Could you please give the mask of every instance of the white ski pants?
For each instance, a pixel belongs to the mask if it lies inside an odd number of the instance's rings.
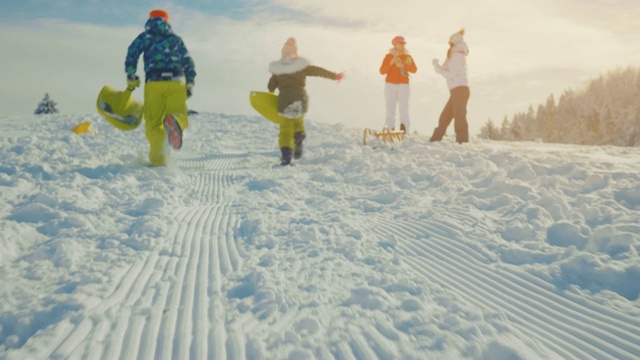
[[[390,129],[400,130],[400,128],[395,128],[396,110],[399,106],[399,119],[401,124],[404,124],[406,133],[410,134],[409,104],[410,90],[409,84],[399,84],[385,83],[386,116],[385,125]]]

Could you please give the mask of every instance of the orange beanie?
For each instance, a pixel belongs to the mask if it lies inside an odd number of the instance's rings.
[[[155,9],[157,10],[153,10],[149,13],[149,17],[152,18],[158,17],[163,18],[168,22],[169,20],[169,15],[167,11],[160,9]]]

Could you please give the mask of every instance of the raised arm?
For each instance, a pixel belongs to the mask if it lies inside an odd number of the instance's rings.
[[[311,65],[304,69],[306,77],[307,76],[313,76],[326,78],[332,80],[336,80],[337,78],[337,73],[332,72],[320,67],[312,65]]]
[[[445,78],[450,79],[457,75],[464,64],[464,54],[457,52],[452,55],[448,62],[447,67],[444,67],[439,65],[435,66],[436,71],[444,76]]]
[[[404,66],[404,70],[405,70],[411,73],[416,73],[417,71],[417,66],[415,63],[415,62],[411,56],[410,55],[407,58],[407,62],[406,60]]]

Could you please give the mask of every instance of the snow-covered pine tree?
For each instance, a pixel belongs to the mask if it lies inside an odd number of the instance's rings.
[[[494,140],[500,140],[500,131],[495,125],[491,119],[487,119],[489,120],[486,122],[484,127],[482,127],[479,136],[479,138],[483,139]]]
[[[480,138],[489,138],[499,132],[498,140],[513,140],[534,141],[539,139],[546,142],[593,145],[640,146],[640,68],[629,67],[612,71],[593,80],[580,90],[567,89],[560,97],[557,103],[553,94],[548,97],[546,103],[539,104],[535,112],[531,104],[526,114],[516,113],[511,120],[505,119],[499,129],[490,121],[481,129]]]
[[[511,135],[510,128],[511,128],[510,123],[507,116],[505,116],[502,123],[500,130],[500,135],[501,133],[500,140],[506,141],[510,141],[514,139]]]
[[[57,103],[50,99],[50,98],[48,93],[46,93],[43,100],[39,103],[35,111],[34,110],[34,114],[53,114],[58,113],[58,111],[56,107]]]

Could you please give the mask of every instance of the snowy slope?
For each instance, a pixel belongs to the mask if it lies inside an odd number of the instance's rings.
[[[483,359],[629,359],[640,358],[640,148],[588,147],[531,143],[474,142],[461,146],[449,141],[433,144],[417,134],[395,149],[362,147],[360,130],[308,121],[305,156],[294,167],[279,167],[276,126],[258,117],[201,114],[192,117],[182,150],[173,154],[169,168],[144,168],[146,145],[142,129],[129,132],[116,131],[97,116],[59,115],[0,119],[0,358],[177,359],[423,359],[460,358]],[[74,135],[69,129],[88,119],[95,134]]]

